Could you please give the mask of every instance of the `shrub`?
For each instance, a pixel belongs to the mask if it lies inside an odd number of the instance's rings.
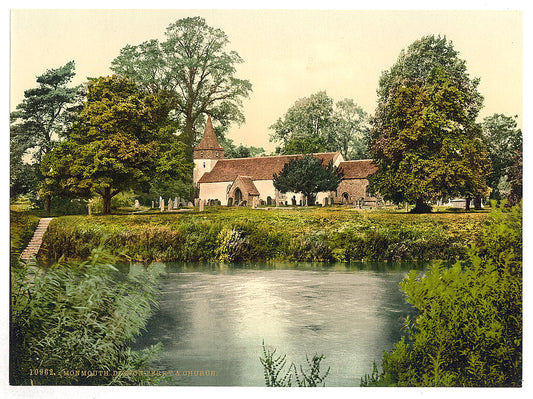
[[[237,229],[231,229],[224,227],[218,235],[217,240],[219,244],[216,251],[217,260],[221,262],[234,262],[243,260],[248,247],[248,241],[245,236],[244,232]]]
[[[409,301],[418,311],[416,318],[406,323],[407,334],[397,343],[392,351],[384,353],[382,364],[383,372],[377,377],[375,371],[361,381],[361,386],[380,385],[405,386],[521,386],[522,364],[522,217],[521,205],[509,210],[498,209],[492,212],[479,248],[472,247],[467,262],[458,262],[450,268],[444,267],[441,262],[434,263],[424,275],[414,271],[400,284]]]
[[[156,273],[153,269],[125,274],[121,273],[106,260],[100,249],[93,252],[89,261],[77,264],[58,264],[45,271],[33,265],[20,268],[13,274],[11,326],[11,357],[10,382],[14,385],[58,385],[151,384],[158,381],[151,376],[118,374],[118,370],[145,370],[149,361],[160,347],[156,345],[144,351],[134,352],[128,346],[144,327],[156,303]],[[88,376],[87,372],[96,373]]]

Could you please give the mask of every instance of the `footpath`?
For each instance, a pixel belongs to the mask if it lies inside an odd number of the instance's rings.
[[[32,238],[27,246],[21,254],[20,259],[25,262],[31,258],[36,256],[42,244],[44,234],[46,231],[50,222],[54,218],[41,218]]]

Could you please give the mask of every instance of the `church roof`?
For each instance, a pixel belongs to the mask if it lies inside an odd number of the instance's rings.
[[[207,122],[205,127],[204,134],[200,142],[195,148],[197,150],[208,150],[210,149],[223,150],[223,148],[220,144],[217,138],[212,124],[211,118],[212,117],[208,116]]]
[[[370,158],[365,160],[360,160],[344,161],[339,164],[339,169],[343,169],[342,170],[344,174],[342,179],[359,179],[366,178],[370,175],[377,171],[378,167]]]
[[[198,183],[227,182],[232,182],[239,176],[248,176],[253,180],[271,180],[274,173],[278,173],[283,169],[284,165],[292,159],[302,158],[302,155],[282,155],[280,156],[273,156],[245,158],[225,159],[218,160],[214,167],[211,171],[206,173],[199,179]],[[327,164],[331,159],[334,163],[340,152],[330,152],[328,153],[316,153],[312,155],[323,160],[323,164]]]
[[[260,195],[260,194],[251,177],[249,176],[238,176],[233,184],[233,185],[242,187],[244,192],[248,193],[249,195],[256,196]]]

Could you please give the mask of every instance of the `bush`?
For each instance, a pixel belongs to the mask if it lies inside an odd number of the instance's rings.
[[[128,346],[144,327],[155,305],[156,285],[156,272],[152,270],[133,272],[126,274],[121,273],[103,258],[101,249],[93,251],[90,261],[77,264],[58,264],[45,271],[33,265],[17,269],[13,274],[10,355],[11,360],[10,381],[12,385],[99,385],[152,384],[158,381],[151,376],[118,374],[117,371],[146,369],[151,358],[159,350],[159,345],[141,352],[134,352]]]
[[[508,210],[498,209],[492,212],[479,248],[472,247],[467,261],[457,263],[449,269],[439,263],[433,264],[423,276],[413,270],[401,284],[401,288],[407,294],[407,299],[418,311],[416,318],[406,322],[407,334],[397,343],[392,351],[384,353],[382,364],[383,371],[378,377],[375,372],[361,381],[362,386],[380,385],[401,386],[481,386],[498,387],[522,386],[522,216],[521,205]]]

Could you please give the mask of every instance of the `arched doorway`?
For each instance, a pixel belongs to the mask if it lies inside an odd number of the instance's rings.
[[[241,192],[240,188],[237,188],[234,193],[234,196],[235,204],[237,204],[241,202],[243,198],[242,192]]]
[[[347,192],[344,192],[342,195],[342,203],[344,204],[348,204],[349,202],[349,196]]]

